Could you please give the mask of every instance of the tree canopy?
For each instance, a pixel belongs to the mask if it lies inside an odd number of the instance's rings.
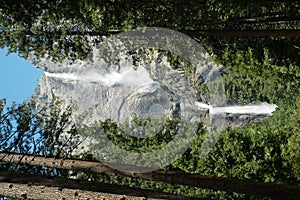
[[[101,1],[94,1],[82,0],[74,2],[70,0],[66,1],[32,1],[26,0],[21,2],[3,1],[0,7],[1,12],[0,19],[0,47],[9,47],[9,52],[18,52],[21,56],[26,58],[31,52],[41,57],[48,56],[56,60],[60,60],[66,58],[82,58],[86,57],[90,49],[91,39],[92,35],[94,42],[101,40],[101,36],[113,34],[122,31],[142,27],[164,27],[188,33],[188,31],[223,30],[278,30],[285,29],[292,30],[299,27],[299,6],[297,2],[267,1],[262,2],[251,0],[241,2],[231,1],[216,1],[212,0],[192,1],[186,2],[181,0],[171,1]],[[235,38],[241,46],[248,47],[254,44],[261,45],[244,39]],[[270,38],[264,42],[264,46],[274,45],[278,44],[278,39]],[[209,37],[208,40],[210,45],[218,44],[219,39]],[[224,48],[220,48],[220,44],[216,47],[218,51]],[[299,39],[286,39],[299,42]],[[292,41],[292,47],[296,44]],[[228,41],[225,43],[232,43],[232,41]]]

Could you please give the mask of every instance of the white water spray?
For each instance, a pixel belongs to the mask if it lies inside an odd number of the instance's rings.
[[[210,114],[214,115],[215,114],[223,113],[240,114],[260,115],[266,115],[271,116],[278,106],[274,104],[269,104],[265,102],[254,105],[233,106],[215,107],[213,107],[210,105],[205,104],[200,102],[196,102],[196,105],[200,107],[201,108],[208,109]]]
[[[155,83],[150,77],[146,70],[144,68],[140,67],[135,70],[132,68],[119,72],[112,72],[104,74],[101,74],[97,72],[86,72],[77,74],[71,73],[53,73],[45,72],[46,77],[51,77],[61,79],[67,81],[93,82],[101,84],[105,86],[113,86],[119,84],[121,84],[129,86],[135,86],[137,87],[150,84]]]
[[[76,81],[74,80],[79,80],[79,77],[74,74],[66,73],[54,73],[44,72],[44,74],[48,77],[58,78],[60,79],[67,80]]]

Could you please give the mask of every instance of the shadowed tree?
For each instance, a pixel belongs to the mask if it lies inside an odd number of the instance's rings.
[[[96,1],[80,0],[75,2],[70,0],[62,1],[34,1],[26,0],[18,2],[5,0],[0,4],[0,47],[9,47],[9,52],[18,52],[21,56],[26,58],[30,53],[34,53],[38,57],[48,56],[55,60],[84,58],[88,55],[91,44],[101,42],[101,36],[108,35],[135,28],[153,26],[170,28],[176,30],[181,31],[194,37],[206,35],[241,35],[246,36],[265,35],[291,35],[296,33],[290,32],[283,32],[279,33],[275,32],[259,32],[260,29],[266,30],[275,29],[295,29],[299,24],[299,5],[295,2],[277,2],[266,1],[265,3],[251,0],[241,3],[237,3],[234,1],[218,1],[208,0],[184,2],[183,0],[169,1],[112,1],[108,0],[104,1]],[[247,30],[255,30],[256,32],[247,32]],[[225,30],[226,32],[218,31]]]

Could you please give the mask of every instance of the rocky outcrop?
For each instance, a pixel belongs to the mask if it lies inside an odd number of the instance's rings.
[[[72,103],[74,112],[76,116],[83,116],[86,123],[91,123],[96,120],[100,120],[111,119],[117,122],[123,122],[134,117],[147,117],[164,115],[171,117],[183,116],[187,120],[195,120],[200,118],[199,110],[194,104],[197,100],[197,94],[193,86],[190,84],[184,71],[175,69],[167,62],[165,57],[161,56],[156,50],[153,54],[154,59],[149,62],[143,62],[136,66],[132,64],[133,62],[132,58],[125,55],[115,64],[108,64],[102,59],[97,58],[97,50],[96,48],[88,61],[77,61],[71,65],[66,62],[58,64],[45,59],[39,61],[37,66],[47,72],[43,75],[39,81],[39,86],[36,88],[34,96],[38,103],[52,102],[57,97],[68,103]],[[200,75],[199,78],[204,79]]]

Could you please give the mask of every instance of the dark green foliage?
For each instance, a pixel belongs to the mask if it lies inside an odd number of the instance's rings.
[[[43,107],[38,106],[34,100],[27,101],[20,104],[14,104],[10,106],[6,105],[5,99],[0,100],[0,149],[1,153],[11,153],[35,155],[41,156],[68,157],[72,152],[78,146],[79,142],[78,136],[73,123],[71,120],[71,106],[63,108],[60,101],[58,99],[54,101],[53,105],[46,105]],[[3,162],[1,156],[0,161],[0,168],[11,171],[24,172],[49,176],[68,176],[68,170],[57,169],[45,166],[34,166],[26,164]]]
[[[1,151],[8,152],[25,153],[35,151],[40,151],[41,149],[39,142],[37,145],[31,146],[32,141],[36,145],[34,136],[40,134],[39,119],[37,118],[37,114],[34,110],[35,104],[33,101],[18,105],[14,104],[10,107],[8,107],[6,112],[5,104],[6,106],[5,100],[1,100],[0,103],[0,134],[0,145]]]
[[[47,55],[56,60],[60,60],[67,57],[71,59],[85,57],[88,52],[87,38],[82,35],[82,31],[87,28],[84,23],[84,17],[78,12],[79,4],[72,1],[30,1],[20,1],[22,2],[6,1],[2,2],[0,8],[1,12],[0,19],[0,47],[2,48],[6,46],[9,47],[9,52],[18,52],[20,56],[27,58],[31,52],[32,53],[40,57]]]
[[[226,65],[224,72],[224,81],[228,99],[236,102],[249,102],[262,101],[275,102],[280,99],[284,99],[298,91],[299,91],[300,79],[300,74],[299,67],[293,63],[290,62],[285,65],[277,65],[270,55],[270,54],[265,48],[264,57],[261,61],[257,58],[255,56],[252,49],[248,48],[248,51],[242,51],[237,49],[234,53],[230,54],[226,52],[221,59]]]
[[[47,156],[55,156],[60,157],[69,155],[72,150],[76,145],[77,134],[70,116],[71,116],[71,110],[70,106],[63,110],[61,106],[61,102],[57,99],[53,105],[38,108],[35,101],[33,100],[19,104],[14,104],[10,107],[6,107],[5,100],[0,100],[0,151],[3,152],[40,155]]]
[[[299,154],[299,134],[300,130],[299,117],[299,103],[300,97],[296,95],[293,100],[297,102],[293,105],[286,104],[283,100],[279,104],[279,108],[272,117],[259,123],[252,123],[243,128],[233,129],[229,129],[222,132],[220,139],[212,151],[203,159],[199,159],[197,153],[200,149],[201,145],[201,140],[195,140],[190,149],[184,156],[172,165],[192,173],[197,173],[215,176],[244,179],[250,179],[269,182],[299,183]]]
[[[123,129],[116,124],[109,121],[101,122],[100,126],[104,129],[104,132],[107,138],[115,144],[128,151],[136,151],[140,152],[158,149],[158,148],[162,148],[166,144],[172,140],[177,133],[176,128],[178,121],[173,120],[169,120],[165,122],[160,122],[165,124],[159,130],[153,131],[153,134],[149,133],[149,137],[144,138],[134,137],[130,132],[138,129],[142,129],[151,123],[151,119],[150,118],[142,120],[137,118],[132,120],[132,124],[129,130]],[[137,131],[142,132],[142,130]]]
[[[254,30],[261,29],[267,30],[272,29],[292,29],[299,28],[299,4],[296,2],[277,2],[267,1],[268,3],[257,1],[247,1],[243,2],[229,1],[217,1],[213,0],[191,1],[187,2],[182,0],[152,1],[147,1],[143,0],[139,1],[100,1],[80,0],[75,2],[71,0],[63,1],[33,1],[27,0],[19,2],[6,0],[1,2],[0,9],[1,13],[0,18],[0,47],[9,47],[9,52],[17,52],[22,56],[26,58],[30,53],[34,53],[38,57],[48,56],[55,60],[85,58],[88,54],[91,47],[91,43],[97,43],[101,40],[101,36],[120,31],[143,27],[164,27],[185,32],[191,30],[210,30],[214,29],[223,30],[250,29]],[[212,43],[217,43],[218,39],[214,37]]]

